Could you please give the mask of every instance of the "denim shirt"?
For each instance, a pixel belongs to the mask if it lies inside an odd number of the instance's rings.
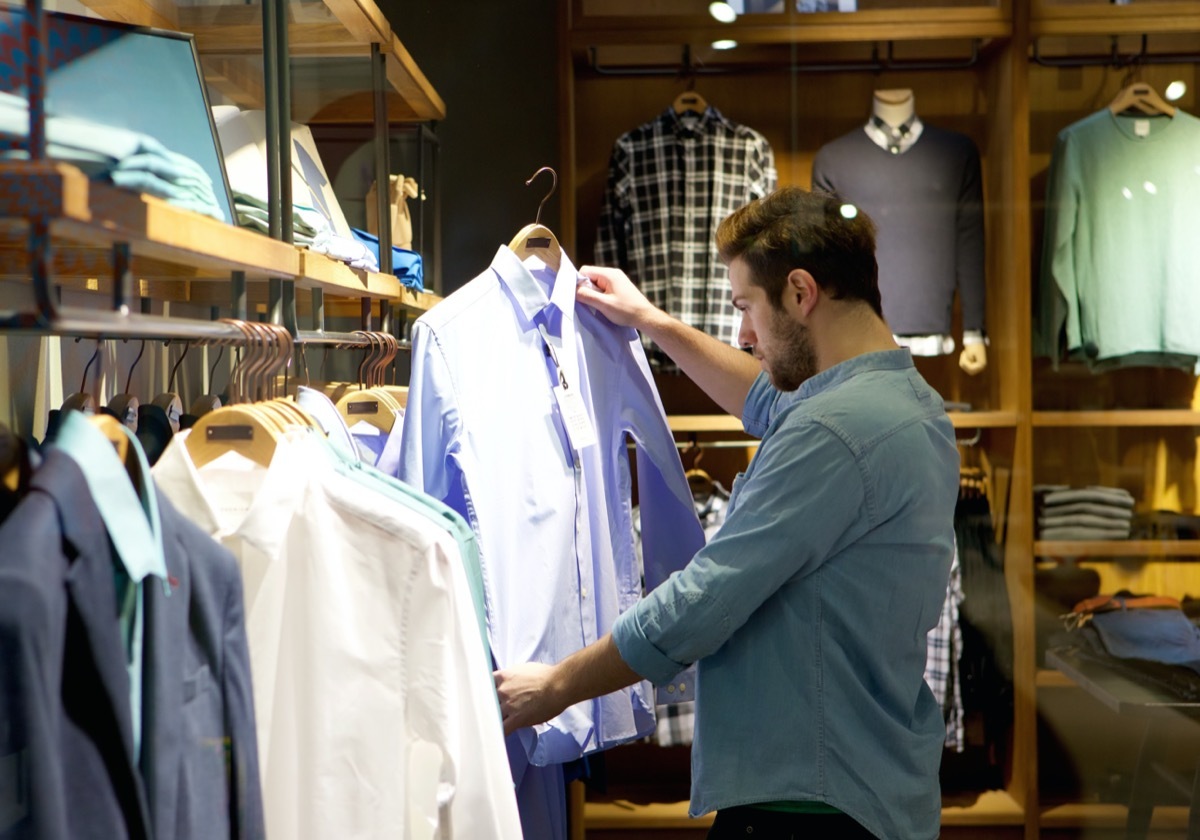
[[[813,376],[796,393],[778,393],[761,374],[745,400],[744,427],[763,441],[746,472],[734,484],[725,525],[686,567],[617,619],[612,633],[622,657],[636,672],[659,683],[688,663],[698,660],[696,736],[692,756],[691,814],[766,801],[822,801],[850,815],[880,838],[936,838],[940,819],[939,763],[945,729],[940,709],[923,678],[927,633],[938,623],[952,557],[953,513],[958,487],[958,454],[941,399],[916,372],[907,349],[861,355]]]

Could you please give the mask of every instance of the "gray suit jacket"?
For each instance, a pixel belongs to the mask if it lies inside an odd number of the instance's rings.
[[[260,838],[264,836],[248,653],[246,645],[240,576],[233,557],[175,511],[163,495],[158,496],[171,593],[153,578],[145,582],[142,751],[140,763],[134,760],[127,670],[117,619],[113,554],[103,522],[75,462],[51,448],[33,478],[28,494],[0,527],[0,761],[6,761],[7,775],[0,775],[0,839],[5,840],[119,840],[123,838]]]

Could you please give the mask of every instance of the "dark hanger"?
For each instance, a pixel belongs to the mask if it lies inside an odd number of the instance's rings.
[[[124,391],[114,395],[110,400],[107,407],[117,419],[133,431],[137,430],[140,401],[137,396],[133,395],[130,391],[133,372],[140,361],[145,351],[146,342],[143,338],[139,351],[128,372]]]
[[[221,397],[214,393],[207,393],[199,396],[192,402],[188,413],[194,417],[198,418],[222,405]],[[216,368],[223,356],[225,345],[221,345],[218,352],[217,357],[210,369],[208,381],[210,390],[213,386],[214,376]]]
[[[62,411],[76,410],[89,414],[94,414],[96,410],[95,398],[87,391],[87,381],[92,364],[96,361],[99,355],[100,345],[97,340],[96,348],[84,369],[80,389],[66,398],[61,407]],[[81,339],[75,339],[77,343]]]
[[[183,413],[183,406],[181,396],[174,391],[175,375],[180,365],[190,350],[191,342],[189,341],[184,343],[184,350],[173,366],[168,380],[167,391],[158,395],[152,400],[152,404],[162,409],[166,414],[173,434],[180,430],[180,419]]]

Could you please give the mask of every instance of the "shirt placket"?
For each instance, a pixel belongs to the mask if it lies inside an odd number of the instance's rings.
[[[571,465],[574,491],[572,550],[576,572],[580,648],[597,641],[599,625],[595,602],[594,572],[590,530],[587,523],[588,498],[583,459],[573,448],[561,411],[555,411],[559,434],[564,448],[564,456]],[[571,320],[563,318],[562,336],[555,337],[547,330],[542,333],[542,340],[553,372],[549,379],[551,388],[560,387],[564,381],[572,388],[579,388],[579,362]],[[588,741],[580,746],[585,750],[590,747],[592,740],[601,737],[599,730],[602,715],[595,713],[593,717],[595,724]]]

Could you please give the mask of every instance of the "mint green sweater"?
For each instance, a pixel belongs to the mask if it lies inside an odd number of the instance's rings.
[[[1200,191],[1200,120],[1178,109],[1174,117],[1114,115],[1105,108],[1060,131],[1050,166],[1041,274],[1034,328],[1035,354],[1058,359],[1064,346],[1069,356],[1084,358],[1095,367],[1108,367],[1137,361],[1191,367],[1200,352]]]

